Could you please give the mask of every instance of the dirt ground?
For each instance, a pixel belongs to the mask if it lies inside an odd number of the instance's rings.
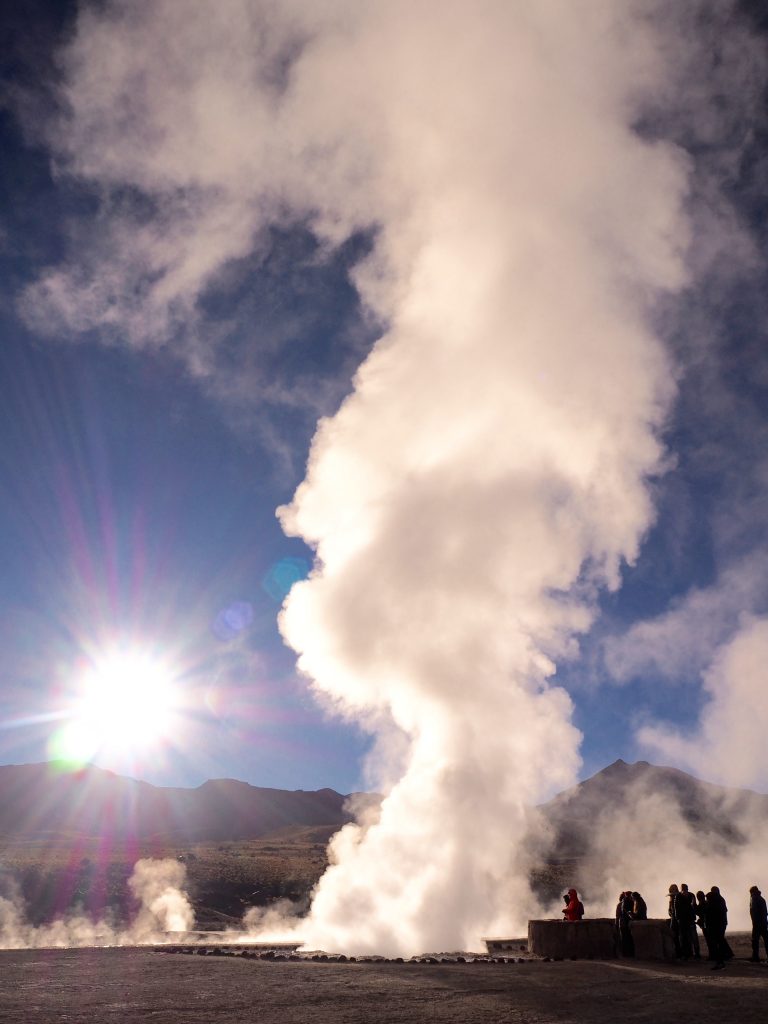
[[[134,948],[130,949],[31,950],[0,952],[0,1022],[28,1023],[105,1024],[293,1024],[310,1021],[320,1024],[439,1022],[447,1024],[580,1024],[648,1022],[765,1024],[768,1001],[768,966],[735,961],[722,971],[712,971],[707,963],[676,965],[584,961],[456,964],[275,962],[229,957],[184,956]]]

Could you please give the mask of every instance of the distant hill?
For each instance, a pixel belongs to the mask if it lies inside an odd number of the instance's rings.
[[[353,818],[346,808],[348,797],[326,788],[315,791],[290,791],[257,787],[230,779],[209,780],[195,789],[158,787],[92,766],[70,772],[58,763],[0,766],[0,840],[62,839],[92,837],[187,842],[245,840],[263,837],[282,829],[313,828],[336,830]]]
[[[651,800],[663,803],[674,812],[678,819],[720,849],[747,843],[746,831],[768,823],[768,796],[743,789],[730,788],[704,782],[678,769],[656,766],[644,761],[629,764],[620,759],[575,787],[559,794],[538,809],[552,832],[551,853],[566,858],[579,858],[589,855],[601,824],[619,817],[633,820],[638,832],[643,832],[642,808]]]
[[[236,841],[262,838],[278,832],[298,836],[297,829],[316,830],[325,837],[353,819],[352,805],[378,798],[362,794],[344,795],[326,787],[315,791],[292,791],[259,787],[231,779],[210,780],[195,788],[158,787],[93,766],[70,772],[55,762],[37,764],[0,766],[0,840],[33,840],[107,837],[126,839],[184,842]],[[664,800],[685,823],[723,847],[746,842],[745,824],[768,823],[768,795],[705,783],[677,769],[656,766],[644,761],[631,764],[619,760],[537,808],[550,839],[547,859],[577,859],[589,855],[599,823],[627,814],[651,797]]]

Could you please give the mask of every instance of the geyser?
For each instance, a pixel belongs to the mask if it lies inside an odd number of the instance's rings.
[[[589,627],[598,588],[618,586],[621,562],[633,559],[653,515],[646,482],[663,464],[657,433],[673,393],[670,366],[646,316],[654,294],[684,283],[686,166],[674,148],[642,140],[631,128],[641,93],[665,72],[654,57],[653,31],[618,5],[447,5],[385,6],[350,18],[344,32],[319,32],[293,67],[290,114],[311,103],[312,125],[342,125],[318,224],[377,221],[375,254],[356,275],[360,293],[390,326],[356,375],[354,393],[317,429],[304,482],[280,516],[285,529],[315,548],[314,573],[292,589],[280,621],[285,638],[299,654],[299,666],[330,705],[376,733],[385,797],[378,820],[345,827],[331,843],[331,866],[320,881],[301,931],[309,945],[358,953],[478,948],[481,934],[520,934],[534,905],[516,843],[527,827],[527,807],[574,780],[579,742],[567,694],[551,683],[557,661],[575,652],[575,635]],[[339,82],[353,83],[356,107],[340,116],[330,98]]]

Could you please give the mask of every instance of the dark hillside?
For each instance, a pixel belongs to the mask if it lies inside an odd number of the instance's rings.
[[[768,822],[768,796],[741,789],[734,789],[703,782],[678,769],[656,766],[644,761],[628,764],[622,760],[618,760],[577,786],[558,795],[539,809],[553,830],[553,850],[560,851],[564,858],[579,858],[589,854],[601,818],[609,818],[621,812],[631,816],[633,807],[648,796],[663,798],[693,830],[709,838],[719,846],[745,843],[742,822]]]
[[[73,773],[56,764],[0,765],[0,837],[7,839],[49,839],[105,837],[114,840],[230,841],[260,838],[281,828],[330,826],[336,829],[352,819],[345,809],[346,796],[329,789],[306,792],[262,788],[229,779],[211,780],[194,789],[158,787],[91,766]]]

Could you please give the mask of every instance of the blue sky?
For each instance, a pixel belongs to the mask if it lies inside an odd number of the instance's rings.
[[[347,690],[314,694],[280,635],[276,616],[292,582],[310,573],[314,545],[284,533],[275,514],[301,483],[317,421],[333,415],[354,386],[354,373],[400,314],[377,261],[399,210],[392,198],[410,172],[407,156],[377,167],[339,160],[340,173],[372,177],[365,204],[321,192],[304,201],[302,174],[334,177],[333,144],[312,173],[295,154],[322,148],[323,111],[307,106],[293,130],[310,138],[281,168],[266,171],[282,137],[265,129],[260,186],[240,187],[239,129],[226,126],[228,94],[212,71],[209,94],[224,113],[188,130],[173,71],[161,75],[157,53],[146,53],[154,84],[135,109],[120,106],[125,80],[94,88],[84,69],[108,76],[97,59],[129,34],[156,31],[140,4],[127,27],[115,16],[124,6],[39,2],[2,11],[4,101],[0,109],[0,480],[0,628],[2,637],[0,761],[9,764],[51,758],[83,667],[114,649],[151,652],[171,663],[185,704],[172,733],[149,745],[97,751],[95,762],[161,784],[195,785],[210,777],[233,776],[259,785],[351,791],[372,784],[361,765],[374,734],[388,736]],[[668,362],[658,375],[653,428],[661,458],[631,449],[651,509],[632,518],[633,538],[617,542],[619,576],[589,572],[590,554],[568,590],[589,608],[588,620],[542,650],[558,667],[550,683],[570,693],[573,723],[583,733],[581,777],[620,757],[674,763],[704,776],[764,788],[768,783],[755,743],[768,721],[763,675],[750,675],[765,649],[768,486],[768,377],[765,240],[768,37],[752,5],[703,4],[693,43],[677,18],[666,33],[668,84],[638,101],[633,136],[669,147],[670,162],[648,194],[678,191],[682,271],[645,269],[631,289]],[[174,105],[175,148],[144,155],[135,141]],[[309,23],[264,59],[266,81],[292,74],[291,41],[324,31]],[[175,163],[186,139],[206,169],[193,181]],[[201,40],[187,25],[179,43],[195,69]],[[231,43],[223,20],[207,45],[218,55]],[[615,209],[629,209],[637,200],[629,174]],[[407,520],[414,524],[432,499],[415,484],[411,496],[425,494]],[[183,19],[183,4],[165,4],[153,16]],[[618,367],[615,388],[631,402],[632,385]],[[757,721],[756,732],[738,733],[739,710]],[[242,210],[265,207],[238,235]],[[395,588],[385,572],[360,586]],[[590,240],[605,230],[599,215],[591,213]],[[686,61],[699,63],[701,80],[685,78]],[[525,150],[545,144],[543,139],[525,136]],[[347,721],[330,712],[347,701]],[[542,403],[540,434],[551,429]],[[565,76],[553,94],[569,91]]]

